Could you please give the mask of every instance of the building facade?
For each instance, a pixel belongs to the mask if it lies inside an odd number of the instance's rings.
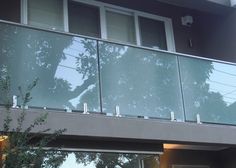
[[[1,78],[9,74],[11,82],[12,111],[13,118],[17,118],[22,101],[19,97],[18,87],[21,86],[23,91],[27,91],[27,87],[37,78],[38,82],[36,86],[32,91],[32,99],[27,106],[27,116],[26,125],[32,122],[34,118],[44,112],[49,112],[48,120],[46,126],[53,130],[63,128],[68,129],[52,146],[64,145],[63,151],[70,152],[61,167],[110,168],[223,168],[235,168],[236,118],[236,13],[234,0],[150,0],[144,1],[118,0],[2,0],[0,7],[0,72]],[[3,123],[5,94],[0,90],[1,117],[1,123]]]

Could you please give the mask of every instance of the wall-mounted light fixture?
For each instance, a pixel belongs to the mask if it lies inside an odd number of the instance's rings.
[[[194,21],[192,16],[188,15],[181,17],[181,22],[183,26],[186,26],[191,27],[191,25],[192,25]]]

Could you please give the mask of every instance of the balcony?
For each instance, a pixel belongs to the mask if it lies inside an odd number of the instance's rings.
[[[0,72],[2,78],[9,74],[11,82],[10,97],[19,95],[18,87],[21,86],[24,91],[37,78],[39,79],[38,83],[32,92],[32,101],[28,104],[29,108],[45,109],[46,108],[52,111],[69,111],[83,113],[85,102],[87,105],[89,113],[111,116],[117,115],[122,117],[152,119],[170,120],[180,122],[196,122],[222,124],[236,125],[236,69],[235,64],[211,59],[202,58],[190,55],[175,53],[143,47],[138,47],[134,45],[120,44],[104,40],[79,36],[72,34],[38,29],[8,22],[0,22],[0,50],[1,54],[0,61]],[[0,93],[1,103],[3,106],[6,101],[6,93]],[[21,99],[18,97],[18,106],[21,106]]]

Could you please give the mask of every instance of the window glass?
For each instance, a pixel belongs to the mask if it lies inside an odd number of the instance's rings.
[[[69,11],[69,31],[73,33],[79,34],[96,37],[100,37],[100,21],[99,17],[100,17],[99,13],[99,9],[96,7],[91,6],[69,1],[68,7]]]
[[[45,167],[55,167],[55,160],[57,160],[57,165],[59,165],[58,168],[75,168],[73,167],[80,168],[159,168],[159,163],[158,163],[153,166],[151,164],[147,165],[148,164],[142,164],[142,160],[146,158],[155,158],[159,156],[157,156],[140,154],[136,153],[135,154],[129,153],[120,153],[96,152],[98,153],[92,152],[80,152],[74,151],[76,152],[58,151],[47,151],[44,158],[42,158],[44,161],[42,165],[40,166]]]
[[[35,26],[46,28],[49,28],[55,30],[64,30],[63,17],[63,1],[61,0],[28,0],[28,24]]]
[[[128,15],[114,12],[108,11],[106,13],[107,31],[107,35],[108,39],[124,42],[126,42],[134,44],[136,43],[135,33],[134,18],[132,15]]]
[[[141,17],[139,17],[140,32],[141,38],[141,44],[144,46],[149,47],[156,48],[164,50],[167,50],[166,36],[164,22],[147,18]]]
[[[16,22],[20,22],[20,0],[1,0],[0,11],[0,19],[2,20],[6,20]]]

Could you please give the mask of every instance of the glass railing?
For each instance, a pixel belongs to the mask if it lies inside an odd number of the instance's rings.
[[[100,69],[101,75],[102,100],[103,104],[103,112],[111,112],[117,104],[120,108],[120,114],[131,115],[170,119],[171,112],[175,113],[176,119],[183,121],[184,119],[182,104],[178,70],[177,63],[177,57],[171,54],[132,47],[104,42],[99,42]]]
[[[129,45],[119,44],[98,39],[93,39],[79,36],[67,33],[60,33],[32,28],[20,25],[5,23],[0,23],[0,68],[1,78],[5,73],[9,75],[11,80],[10,95],[18,95],[18,85],[24,89],[37,78],[39,79],[38,83],[32,93],[32,99],[28,106],[37,107],[44,107],[58,109],[70,109],[76,111],[83,111],[85,102],[88,106],[88,112],[100,112],[113,115],[119,106],[120,116],[142,117],[147,118],[174,119],[177,121],[191,121],[196,122],[198,117],[202,122],[226,124],[236,124],[236,104],[236,66],[222,62],[192,57],[181,54],[173,53]],[[5,96],[2,92],[0,98],[0,103],[3,104]]]
[[[83,105],[85,102],[89,104],[88,109],[89,111],[100,112],[99,92],[98,71],[97,40],[94,40],[44,31],[9,24],[1,23],[0,26],[0,67],[1,77],[4,73],[10,76],[11,82],[11,95],[19,95],[18,86],[21,86],[23,91],[37,78],[39,79],[35,89],[31,91],[32,99],[29,103],[29,106],[42,107],[61,109],[83,110]],[[4,99],[4,94],[1,94],[1,98]],[[19,105],[21,100],[19,97],[18,101]]]
[[[185,108],[186,120],[191,121],[196,121],[197,115],[198,113],[202,122],[214,123],[229,124],[236,124],[236,66],[228,64],[207,60],[203,60],[194,58],[186,57],[179,57],[183,92],[183,96]]]

